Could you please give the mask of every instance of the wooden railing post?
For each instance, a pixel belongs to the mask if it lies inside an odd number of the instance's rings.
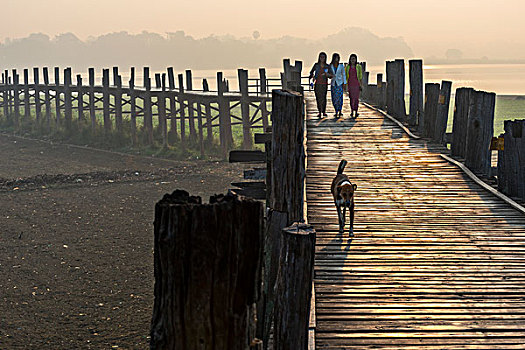
[[[385,108],[386,100],[386,84],[383,80],[383,74],[379,73],[378,75],[377,73],[377,105],[380,109],[384,109]]]
[[[60,84],[60,70],[59,66],[54,68],[55,92],[55,98],[54,96],[55,104],[55,119],[57,130],[59,126],[61,118],[61,100],[60,96],[62,90]]]
[[[167,125],[166,102],[166,75],[164,72],[160,77],[161,92],[157,94],[158,98],[157,99],[159,124],[162,135],[163,148],[168,146],[168,129]]]
[[[455,97],[455,104],[453,122],[453,128],[451,146],[451,156],[464,159],[465,157],[466,137],[467,133],[469,109],[470,100],[470,96],[473,91],[473,88],[460,88],[456,90]]]
[[[440,92],[438,99],[435,128],[434,129],[433,140],[437,143],[443,144],[445,141],[445,135],[448,123],[449,111],[452,86],[452,82],[448,81],[442,81]]]
[[[190,134],[189,137],[190,141],[194,142],[197,138],[196,130],[195,125],[195,116],[194,105],[192,100],[189,95],[187,95],[188,113],[189,130]],[[186,79],[186,91],[192,91],[193,87],[192,82],[193,84],[192,74],[191,70],[187,70],[185,71]]]
[[[107,135],[111,132],[112,128],[112,123],[110,115],[110,97],[109,86],[110,74],[109,69],[103,69],[102,92],[103,98],[102,96],[103,108],[103,117],[104,129]]]
[[[218,97],[219,112],[220,136],[220,142],[223,152],[225,158],[227,158],[229,151],[233,142],[232,135],[231,127],[230,104],[229,99],[223,95],[228,91],[228,87],[227,83],[223,78],[222,72],[218,72],[217,75]]]
[[[277,293],[275,313],[274,338],[274,350],[291,349],[304,350],[308,349],[308,335],[314,266],[316,233],[312,226],[295,222],[293,225],[282,229],[281,234],[281,247],[279,269],[276,286]]]
[[[170,119],[170,125],[169,138],[174,142],[178,139],[177,124],[176,102],[175,83],[175,79],[173,67],[169,67],[167,70],[168,74],[168,87],[169,91],[170,111],[169,117]]]
[[[40,83],[39,68],[35,67],[33,69],[34,94],[35,114],[35,115],[37,123],[40,123],[41,119],[41,106],[40,87]]]
[[[10,123],[11,121],[11,117],[9,108],[10,104],[10,97],[9,74],[8,70],[5,70],[3,74],[4,83],[3,92],[3,110],[4,118],[6,118],[7,122]]]
[[[281,249],[281,230],[294,222],[304,221],[304,192],[305,164],[304,131],[304,101],[301,93],[278,90],[272,90],[272,131],[270,184],[266,186],[270,192],[269,201],[269,211],[266,230],[265,253],[265,270],[263,299],[258,307],[263,323],[258,325],[258,335],[263,338],[263,343],[267,345],[272,322],[274,318],[275,289]]]
[[[29,77],[29,71],[27,68],[23,70],[24,78],[24,85],[23,89],[24,95],[24,116],[27,122],[28,121],[30,120],[31,114],[30,94],[29,85],[30,84]]]
[[[469,113],[467,132],[466,150],[465,165],[474,172],[483,175],[488,175],[491,168],[491,155],[490,144],[493,136],[494,124],[495,102],[497,96],[493,93],[489,93],[481,91],[473,91],[471,95]]]
[[[119,133],[123,132],[122,108],[122,80],[119,74],[119,70],[116,65],[113,69],[114,101],[115,117],[115,122],[116,128]]]
[[[17,129],[20,125],[20,87],[19,76],[16,70],[17,69],[13,69],[13,90],[14,112],[14,122]]]
[[[268,94],[267,87],[267,81],[265,68],[260,68],[259,70],[260,84],[260,89],[261,95],[266,96],[267,92]],[[268,114],[266,100],[262,100],[261,103],[261,113],[263,126],[263,130],[267,129],[269,125]]]
[[[186,135],[186,125],[185,110],[184,85],[184,78],[182,74],[179,74],[178,77],[179,86],[178,99],[179,105],[180,127],[181,147],[185,149]]]
[[[423,60],[409,60],[409,73],[410,95],[410,105],[408,122],[409,126],[414,126],[418,125],[421,116],[423,112]]]
[[[130,110],[131,132],[132,142],[133,146],[136,146],[138,142],[137,137],[137,126],[136,122],[137,112],[136,102],[135,81],[135,67],[131,67],[129,86]]]
[[[72,122],[72,95],[71,91],[72,79],[72,73],[71,68],[65,68],[64,71],[64,116],[66,129],[70,130]]]
[[[242,148],[246,149],[250,149],[253,147],[253,143],[251,131],[250,112],[250,106],[248,92],[248,71],[243,69],[238,69],[239,90],[241,94],[241,111],[243,127],[243,139]]]
[[[206,125],[207,133],[207,137],[206,142],[209,147],[213,144],[213,130],[211,108],[211,104],[210,102],[207,98],[205,104]],[[203,91],[205,92],[209,92],[209,85],[207,79],[203,79]]]
[[[255,313],[255,304],[260,294],[260,290],[263,244],[263,203],[251,199],[232,195],[211,197],[210,204],[201,204],[200,197],[190,197],[185,191],[176,191],[171,195],[167,195],[155,206],[154,268],[155,278],[153,315],[151,325],[150,349],[229,349],[250,350],[260,342],[255,337],[256,319],[262,321]]]
[[[96,111],[95,86],[95,69],[93,68],[89,68],[88,71],[89,94],[89,109],[91,124],[92,132],[95,132],[97,120],[96,119]]]
[[[395,111],[394,105],[395,85],[395,69],[396,67],[393,61],[387,61],[386,64],[386,106],[385,104],[386,109],[390,114],[394,115]]]
[[[498,189],[509,196],[525,200],[525,120],[516,120],[512,121],[508,120],[504,122],[504,130],[505,132],[503,136],[504,140],[503,150],[498,150]]]
[[[50,88],[49,71],[48,67],[44,67],[43,70],[43,78],[45,87],[44,88],[44,96],[46,115],[46,126],[49,133],[51,126],[51,103]]]
[[[425,101],[423,119],[419,126],[419,131],[423,137],[433,137],[436,123],[438,103],[439,101],[440,85],[436,83],[426,83],[425,86]]]
[[[78,122],[81,123],[84,118],[84,100],[83,102],[84,96],[83,83],[81,74],[77,74],[76,78],[77,80],[77,104],[78,118]]]
[[[394,61],[395,67],[395,78],[396,82],[394,91],[395,97],[394,106],[395,104],[395,116],[401,121],[405,121],[406,119],[405,89],[405,65],[403,59],[397,59]]]
[[[152,110],[151,87],[150,71],[149,67],[144,67],[143,72],[143,83],[145,90],[143,94],[143,101],[144,127],[146,134],[147,142],[148,146],[153,144],[153,123]]]

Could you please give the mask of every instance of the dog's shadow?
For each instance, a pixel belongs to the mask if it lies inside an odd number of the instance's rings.
[[[348,237],[348,229],[341,233],[337,230],[336,236],[332,238],[330,242],[325,245],[325,247],[318,251],[318,259],[321,260],[319,266],[323,266],[322,270],[318,270],[316,273],[316,279],[335,282],[345,279],[345,271],[344,267],[350,253],[354,237]],[[334,232],[331,230],[327,230],[324,232]]]

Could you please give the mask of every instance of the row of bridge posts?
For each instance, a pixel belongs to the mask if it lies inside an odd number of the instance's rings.
[[[33,68],[33,82],[30,82],[28,69],[24,69],[22,83],[17,70],[3,71],[0,88],[1,110],[6,121],[16,129],[22,131],[32,119],[50,133],[52,125],[71,131],[74,122],[78,121],[79,125],[89,120],[91,129],[95,131],[99,122],[97,114],[102,113],[103,130],[108,138],[114,133],[123,134],[125,128],[130,127],[131,143],[135,145],[139,144],[137,119],[142,117],[143,125],[141,143],[149,145],[159,142],[165,147],[171,144],[180,144],[184,150],[189,143],[199,148],[202,157],[205,153],[205,149],[213,145],[213,129],[219,127],[219,143],[225,155],[233,146],[232,126],[241,123],[243,138],[241,148],[249,149],[253,147],[252,128],[268,128],[269,118],[266,73],[263,67],[259,71],[261,85],[257,87],[257,94],[250,94],[248,72],[242,69],[238,69],[239,87],[239,94],[231,94],[228,82],[221,73],[217,74],[218,92],[210,93],[207,79],[203,79],[202,90],[194,90],[191,69],[176,77],[172,67],[168,68],[166,73],[156,73],[152,82],[149,66],[143,69],[143,86],[137,87],[135,80],[135,67],[131,68],[129,84],[125,87],[118,67],[102,70],[102,85],[96,85],[95,69],[89,67],[87,86],[79,73],[74,83],[71,68],[63,69],[63,78],[58,67],[54,69],[54,83],[50,82],[49,68],[45,67],[41,72],[39,68]],[[232,115],[232,110],[236,105],[240,105],[240,116]],[[129,125],[124,123],[124,116],[129,116]],[[252,117],[251,107],[257,108]],[[43,82],[39,81],[42,73]],[[178,77],[178,88],[175,83]],[[124,109],[128,104],[130,109]],[[256,126],[260,122],[263,126]],[[22,123],[22,117],[26,122]]]
[[[386,61],[386,82],[384,82],[382,73],[377,75],[377,84],[368,84],[363,99],[383,110],[425,138],[442,145],[450,144],[450,155],[462,161],[475,173],[487,178],[497,174],[499,190],[511,196],[525,200],[525,146],[523,132],[523,120],[505,121],[505,134],[493,139],[496,96],[495,94],[470,88],[458,88],[455,93],[453,126],[451,135],[446,133],[448,122],[452,90],[452,82],[443,80],[440,84],[423,82],[423,60],[409,60],[409,110],[407,114],[405,99],[405,60]],[[492,150],[498,150],[498,168],[492,168]]]

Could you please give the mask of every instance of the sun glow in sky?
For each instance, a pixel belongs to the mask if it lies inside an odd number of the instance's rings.
[[[260,31],[262,39],[279,37],[285,35],[313,38],[318,38],[338,32],[342,28],[355,26],[365,28],[380,36],[403,37],[417,56],[442,56],[447,48],[459,48],[469,57],[488,56],[492,58],[525,58],[525,21],[521,18],[525,12],[525,1],[521,0],[423,0],[371,0],[364,2],[338,1],[333,4],[311,0],[294,1],[286,0],[243,1],[239,0],[156,0],[148,2],[137,0],[3,0],[4,11],[0,25],[0,39],[24,37],[31,33],[40,32],[53,36],[60,33],[73,32],[82,39],[114,31],[140,32],[144,30],[162,33],[182,30],[195,37],[229,34],[239,37],[250,37],[254,30]]]

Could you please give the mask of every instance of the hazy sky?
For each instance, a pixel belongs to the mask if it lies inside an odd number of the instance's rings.
[[[162,33],[183,30],[188,34],[198,38],[212,34],[231,34],[237,36],[250,36],[255,29],[261,32],[261,38],[273,38],[285,35],[315,38],[334,33],[345,27],[356,26],[365,28],[380,36],[404,37],[417,56],[443,56],[447,48],[459,48],[465,52],[465,56],[476,57],[486,55],[492,58],[525,58],[525,22],[522,17],[525,12],[525,0],[402,0],[336,1],[337,6],[330,6],[329,2],[309,0],[263,0],[257,1],[223,0],[12,0],[0,0],[4,7],[0,28],[0,39],[22,37],[34,32],[42,32],[52,36],[58,33],[73,32],[83,39],[89,36],[124,30],[135,33],[145,30]],[[362,8],[357,9],[354,4],[363,4]]]

